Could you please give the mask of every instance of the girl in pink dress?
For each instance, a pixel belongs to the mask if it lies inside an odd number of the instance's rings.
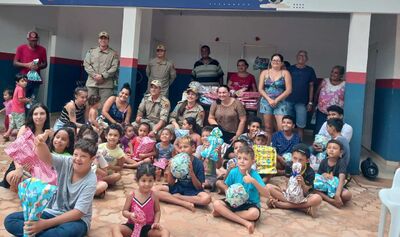
[[[121,237],[119,236],[130,237],[158,236],[163,237],[169,236],[169,231],[161,226],[159,222],[161,214],[160,206],[158,197],[152,192],[152,188],[155,181],[155,167],[149,163],[143,163],[137,167],[136,179],[138,183],[138,189],[133,191],[129,196],[128,194],[121,214],[128,219],[127,223],[120,225],[114,226],[112,232],[114,237]]]

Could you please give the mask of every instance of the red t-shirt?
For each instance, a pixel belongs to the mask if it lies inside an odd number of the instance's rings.
[[[16,49],[15,60],[22,63],[27,63],[31,62],[35,59],[39,59],[39,64],[43,62],[47,62],[47,57],[45,48],[39,45],[34,49],[30,48],[27,44],[22,44],[24,45],[21,45]],[[26,74],[29,72],[29,68],[22,68],[19,73]],[[38,70],[38,73],[40,73],[40,70]]]
[[[19,101],[18,98],[25,98],[25,88],[22,87],[18,85],[16,85],[16,87],[14,91],[12,102],[12,112],[17,113],[24,113],[25,111],[25,103]]]
[[[233,73],[229,80],[231,82],[230,89],[232,89],[236,91],[241,89],[243,88],[247,88],[247,91],[251,91],[252,89],[252,85],[255,84],[256,84],[255,78],[252,74],[248,74],[248,76],[246,77],[240,77],[237,72],[234,75]]]

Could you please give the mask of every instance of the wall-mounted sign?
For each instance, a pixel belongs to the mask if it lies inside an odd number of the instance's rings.
[[[21,4],[33,4],[32,1],[36,2],[40,1],[43,5],[67,5],[90,6],[103,6],[126,7],[166,8],[167,9],[202,9],[225,10],[254,10],[263,11],[267,10],[272,11],[286,11],[309,12],[326,12],[349,13],[354,12],[377,13],[389,13],[400,14],[400,0],[386,0],[382,1],[370,0],[18,0],[17,2]],[[16,4],[15,0],[2,0],[1,4]]]

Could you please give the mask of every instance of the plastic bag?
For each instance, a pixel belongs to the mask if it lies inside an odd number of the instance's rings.
[[[326,192],[329,197],[332,198],[335,196],[337,188],[339,184],[339,180],[338,178],[334,176],[332,179],[328,179],[323,176],[324,175],[317,174],[315,175],[314,184],[314,189],[324,192]]]
[[[189,170],[190,156],[186,153],[179,153],[171,159],[171,173],[175,178],[180,179],[184,178],[184,177],[188,176],[189,172]]]
[[[218,153],[216,150],[217,147],[222,145],[224,142],[222,138],[222,131],[217,127],[215,127],[210,134],[210,135],[207,139],[209,143],[209,146],[201,152],[201,156],[204,158],[209,159],[214,161],[218,161]]]
[[[244,187],[241,183],[238,183],[230,185],[226,192],[226,199],[225,199],[231,206],[235,208],[240,206],[246,203],[249,197],[249,196]]]
[[[31,173],[32,177],[34,177],[42,180],[45,182],[55,185],[57,185],[57,174],[55,170],[49,165],[44,162],[38,158],[35,150],[34,137],[32,132],[29,128],[25,133],[20,136],[6,148],[5,149],[5,153],[9,155],[15,162],[24,167],[25,170]]]
[[[32,81],[41,82],[42,80],[38,72],[34,70],[30,70],[27,74],[28,81]],[[39,60],[40,59],[34,59],[33,62],[36,66],[38,64]]]
[[[141,138],[140,142],[137,148],[134,152],[133,159],[138,160],[142,160],[139,158],[139,154],[144,154],[152,152],[156,143],[156,141],[149,137],[144,137],[142,138]]]
[[[301,163],[296,162],[292,164],[292,174],[288,182],[288,186],[286,190],[283,193],[286,200],[293,203],[302,203],[307,201],[308,200],[304,197],[304,193],[303,190],[297,180],[297,176],[301,174],[301,170],[302,166]]]

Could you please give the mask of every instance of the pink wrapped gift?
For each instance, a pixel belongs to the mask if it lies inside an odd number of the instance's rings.
[[[134,152],[133,159],[136,160],[140,161],[139,154],[144,154],[152,152],[156,143],[156,141],[151,138],[147,136],[142,138],[141,138],[140,142],[137,148]]]
[[[258,92],[242,92],[240,97],[243,98],[258,98],[260,97],[260,93]]]
[[[161,158],[156,160],[155,160],[153,164],[154,166],[159,168],[163,170],[165,170],[165,169],[168,164],[168,160],[165,158]]]
[[[34,139],[35,137],[31,130],[29,128],[24,134],[19,137],[13,142],[5,149],[5,153],[9,155],[16,163],[24,167],[25,170],[31,173],[32,176],[50,184],[57,185],[57,174],[55,170],[48,164],[47,164],[38,158],[35,149]]]

